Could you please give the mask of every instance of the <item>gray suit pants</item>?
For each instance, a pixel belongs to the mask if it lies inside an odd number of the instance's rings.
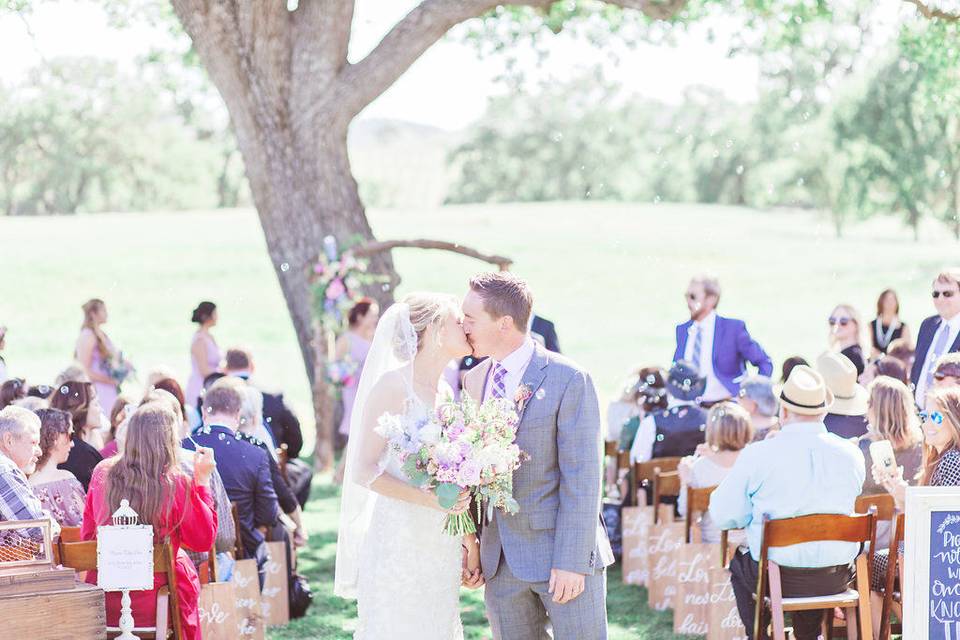
[[[555,640],[607,640],[606,604],[606,573],[603,569],[597,574],[585,576],[585,591],[572,601],[565,604],[555,604],[549,591],[549,582],[526,582],[516,578],[510,570],[505,557],[501,556],[499,568],[496,574],[485,586],[485,598],[487,613],[495,640],[545,640],[551,637],[547,630],[548,616]]]

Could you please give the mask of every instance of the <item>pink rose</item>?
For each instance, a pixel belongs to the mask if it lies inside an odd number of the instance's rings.
[[[482,467],[476,461],[468,460],[461,465],[459,471],[457,483],[462,486],[473,486],[479,484],[481,475]]]
[[[330,300],[335,300],[343,295],[347,290],[340,279],[334,279],[329,285],[326,291],[326,298]]]

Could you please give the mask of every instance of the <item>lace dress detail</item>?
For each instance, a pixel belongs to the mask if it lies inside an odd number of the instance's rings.
[[[459,612],[459,598],[461,573],[461,539],[442,532],[446,515],[440,511],[377,494],[370,527],[361,549],[357,601],[359,621],[353,640],[462,640],[463,633]],[[396,457],[388,452],[380,464],[384,472],[402,480],[407,480]],[[416,423],[427,417],[427,411],[423,403],[413,402],[404,419]]]

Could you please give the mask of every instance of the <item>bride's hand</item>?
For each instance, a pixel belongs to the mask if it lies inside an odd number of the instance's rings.
[[[454,515],[466,512],[469,508],[471,495],[469,490],[465,489],[460,492],[456,503],[451,509],[446,509],[440,505],[439,499],[435,492],[431,489],[423,489],[427,498],[427,506]]]

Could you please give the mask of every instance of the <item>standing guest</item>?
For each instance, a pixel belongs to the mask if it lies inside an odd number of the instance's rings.
[[[645,417],[659,411],[664,411],[669,408],[664,371],[656,366],[640,368],[623,398],[628,411],[624,414],[619,405],[615,410],[612,405],[608,410],[608,427],[611,440],[619,440],[618,450],[627,451],[631,449],[639,427]],[[617,429],[615,422],[621,422]],[[620,421],[625,416],[626,420]]]
[[[745,448],[711,497],[709,513],[718,529],[746,528],[749,551],[740,548],[730,562],[731,582],[740,616],[752,640],[752,632],[764,516],[781,519],[813,514],[848,514],[853,512],[856,498],[860,493],[865,475],[863,456],[854,443],[827,432],[823,420],[834,399],[820,374],[807,366],[799,365],[793,369],[781,393],[781,430],[777,437],[754,443]],[[830,595],[845,591],[853,577],[853,560],[860,551],[856,543],[824,542],[769,549],[769,559],[781,566],[783,597]],[[820,631],[822,611],[793,612],[794,635],[799,640],[816,640]]]
[[[876,377],[884,376],[899,380],[906,385],[909,384],[908,369],[902,361],[895,357],[889,355],[885,355],[878,359],[867,364],[863,374],[860,376],[859,381],[862,385],[869,385]]]
[[[50,400],[51,408],[63,410],[70,414],[74,432],[73,437],[74,446],[70,451],[67,461],[58,465],[59,469],[67,470],[74,474],[87,491],[93,470],[103,459],[99,451],[104,446],[99,439],[101,412],[93,385],[88,382],[66,382],[55,391]]]
[[[44,508],[61,526],[76,527],[81,525],[84,510],[85,494],[83,487],[74,475],[68,471],[56,467],[66,461],[73,445],[73,430],[70,414],[59,409],[40,409],[36,413],[41,422],[40,439],[39,444],[42,452],[37,462],[36,471],[29,476],[29,482]]]
[[[875,359],[886,354],[889,347],[894,340],[901,339],[910,342],[910,334],[907,325],[900,320],[900,305],[898,296],[893,289],[887,289],[880,294],[877,303],[877,316],[871,324],[872,353],[871,358]]]
[[[933,387],[940,387],[960,386],[960,353],[951,353],[943,356],[938,360],[933,378],[934,378]]]
[[[212,450],[201,448],[194,455],[194,470],[192,479],[182,471],[177,452],[176,426],[178,419],[168,407],[160,403],[149,403],[138,409],[130,419],[122,455],[111,458],[99,465],[94,473],[87,496],[81,532],[82,540],[95,540],[98,526],[109,524],[122,499],[129,499],[131,508],[138,513],[141,524],[153,525],[155,543],[168,538],[176,559],[177,593],[182,634],[184,640],[201,640],[198,607],[200,584],[196,569],[182,547],[200,551],[209,550],[214,543],[218,521],[209,485],[211,475],[216,466]],[[134,618],[146,622],[156,619],[156,590],[166,584],[166,573],[155,573],[153,591],[134,591],[130,596]],[[120,593],[113,592],[106,595],[107,625],[116,626],[120,611]],[[96,571],[90,571],[85,580],[96,585]]]
[[[743,321],[719,316],[715,311],[720,299],[721,292],[718,279],[708,276],[700,276],[692,279],[687,289],[686,298],[690,319],[676,328],[677,346],[673,357],[674,361],[684,360],[693,364],[707,380],[702,402],[707,405],[736,396],[739,391],[739,380],[745,375],[747,362],[758,368],[761,375],[771,376],[773,369],[772,362],[764,350],[750,335]]]
[[[830,349],[843,355],[851,361],[855,367],[857,376],[862,374],[866,365],[861,342],[862,328],[859,314],[852,305],[842,304],[835,307],[828,319],[829,329],[829,343]]]
[[[4,382],[7,378],[7,365],[2,353],[0,353],[0,383]],[[0,326],[0,352],[4,351],[5,345],[5,338],[7,331],[7,326]]]
[[[136,405],[127,395],[121,394],[118,397],[110,411],[109,418],[110,428],[108,436],[108,441],[100,451],[101,457],[106,458],[111,457],[117,453],[119,449],[119,444],[117,440],[117,433],[121,426],[132,414],[135,409]]]
[[[539,342],[549,351],[556,353],[561,353],[559,343],[558,336],[553,322],[535,314],[531,314],[529,332],[533,339]]]
[[[380,313],[379,305],[372,298],[362,298],[351,309],[348,316],[348,330],[337,339],[335,357],[338,362],[346,363],[352,372],[344,383],[342,389],[343,416],[339,428],[339,433],[348,436],[352,417],[352,411],[364,363],[369,351]]]
[[[118,393],[119,384],[112,374],[114,364],[119,356],[113,343],[101,327],[108,321],[107,307],[101,299],[91,299],[82,306],[84,321],[75,347],[75,356],[89,379],[93,383],[102,407],[112,407]]]
[[[678,510],[681,516],[686,515],[686,487],[701,488],[717,486],[728,474],[744,448],[754,440],[754,430],[750,415],[743,407],[731,402],[724,402],[712,407],[708,415],[706,437],[706,443],[698,447],[696,455],[683,458],[678,468],[680,479],[682,484],[678,502]],[[701,541],[705,543],[720,542],[720,532],[713,523],[708,513],[703,513],[700,521]],[[743,542],[733,536],[731,542]]]
[[[802,356],[791,356],[784,361],[781,370],[781,375],[780,382],[781,384],[785,383],[793,369],[795,367],[799,365],[809,366],[809,363]]]
[[[199,326],[191,339],[191,372],[187,385],[185,398],[188,404],[196,407],[200,404],[198,400],[203,389],[203,382],[209,375],[219,370],[221,358],[221,353],[215,339],[209,330],[218,323],[218,314],[216,305],[208,301],[203,301],[193,310],[191,321]]]
[[[753,432],[755,440],[761,440],[771,433],[779,430],[779,408],[772,381],[769,377],[756,375],[748,377],[742,382],[740,392],[736,402],[747,411],[750,417]],[[709,433],[710,425],[708,421],[708,435]]]
[[[843,354],[832,352],[826,352],[817,359],[817,369],[835,399],[831,408],[824,418],[824,423],[828,431],[844,438],[858,438],[866,433],[868,428],[867,414],[869,395],[866,389],[857,382],[857,374],[854,364]]]
[[[643,462],[656,458],[692,455],[698,445],[704,442],[707,417],[706,412],[697,405],[697,399],[702,396],[707,383],[692,363],[681,360],[673,365],[669,372],[666,384],[669,406],[668,410],[647,415],[640,423],[630,453],[631,462]]]
[[[916,403],[921,409],[925,405],[927,392],[932,386],[935,366],[940,357],[948,353],[960,351],[960,267],[943,269],[933,281],[932,298],[938,314],[927,318],[922,322],[918,335],[915,358],[911,373],[911,382],[914,386]]]
[[[27,480],[27,475],[32,474],[36,467],[36,463],[41,454],[39,445],[40,433],[40,420],[35,414],[20,407],[8,407],[0,411],[0,522],[24,520],[37,520],[47,518],[40,501],[33,491]],[[36,540],[41,534],[39,529],[25,530],[20,534]],[[11,534],[5,534],[5,539]]]
[[[27,396],[28,386],[23,378],[11,378],[0,384],[0,410]]]

